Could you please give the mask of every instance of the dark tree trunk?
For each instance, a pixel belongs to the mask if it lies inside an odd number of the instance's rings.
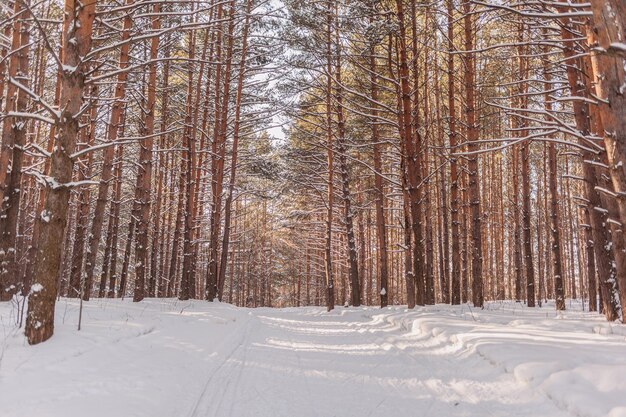
[[[19,290],[20,282],[20,269],[18,259],[18,249],[17,240],[20,202],[22,194],[21,185],[28,121],[25,117],[6,117],[3,124],[2,135],[2,145],[0,149],[0,301],[8,300]],[[28,96],[24,89],[15,87],[14,83],[19,83],[25,88],[29,88],[29,59],[30,39],[29,16],[30,0],[16,0],[14,4],[13,31],[11,50],[11,55],[9,59],[9,82],[7,93],[6,113],[13,112],[27,112]]]

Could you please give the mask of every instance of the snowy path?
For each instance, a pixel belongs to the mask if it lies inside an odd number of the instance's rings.
[[[574,311],[558,317],[550,307],[533,311],[514,304],[492,305],[482,313],[463,306],[437,306],[411,312],[399,307],[382,310],[374,308],[338,309],[328,314],[321,308],[241,310],[224,304],[152,300],[139,304],[101,299],[87,304],[84,331],[75,332],[76,302],[63,300],[59,306],[57,335],[48,343],[35,347],[25,347],[23,337],[9,326],[11,311],[6,305],[0,307],[4,330],[0,368],[0,417],[38,416],[140,416],[153,417],[270,416],[274,417],[387,416],[626,416],[626,390],[623,383],[626,372],[626,328],[604,322],[596,316]]]
[[[189,416],[336,416],[400,415],[449,416],[478,415],[481,410],[489,410],[488,415],[531,416],[540,411],[555,416],[564,415],[542,395],[534,392],[478,355],[459,354],[427,337],[407,336],[406,330],[390,321],[388,316],[371,317],[378,312],[371,311],[350,318],[359,320],[348,323],[340,317],[315,314],[265,311],[252,316],[237,347],[216,372],[198,404]]]

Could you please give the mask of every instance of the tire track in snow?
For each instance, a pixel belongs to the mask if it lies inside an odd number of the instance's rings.
[[[237,343],[212,372],[188,417],[293,416],[284,393],[285,388],[298,401],[303,416],[319,417],[343,403],[341,390],[348,386],[353,400],[360,399],[363,415],[379,416],[391,412],[404,412],[407,406],[421,411],[418,415],[456,416],[471,415],[481,403],[486,416],[527,416],[529,410],[515,406],[518,396],[541,394],[499,368],[487,363],[466,345],[448,352],[444,347],[452,342],[432,332],[412,328],[421,312],[383,312],[357,324],[349,318],[326,316],[313,321],[304,314],[277,310],[271,314],[250,312],[244,327],[235,328]],[[331,385],[323,386],[315,379],[312,387],[308,370],[317,370],[316,365],[331,373],[312,377],[325,380]],[[355,356],[350,346],[375,346],[367,356]],[[269,338],[284,342],[280,351],[267,351]],[[321,410],[314,400],[325,392],[329,401]],[[273,326],[273,319],[282,320],[289,318],[289,326]],[[558,407],[548,415],[571,415]],[[303,343],[320,347],[301,350],[298,346]],[[324,332],[329,328],[344,330],[335,333]],[[370,357],[375,358],[371,364],[361,360]],[[286,360],[292,365],[292,370],[284,365]],[[402,405],[395,402],[399,398],[404,398]],[[346,345],[346,350],[337,348]]]
[[[304,368],[302,358],[297,347],[295,347],[294,339],[293,334],[290,330],[287,330],[286,333],[288,340],[294,348],[291,351],[296,358],[296,360],[301,376],[300,376],[304,381],[306,389],[306,398],[309,405],[310,410],[315,410],[317,416],[319,415],[316,410],[315,404],[314,404],[308,399],[314,398],[310,385],[308,377],[304,371]]]
[[[214,370],[213,369],[205,382],[203,388],[188,415],[188,417],[197,417],[201,415],[211,416],[211,414],[204,414],[208,410],[204,410],[200,407],[203,402],[208,402],[207,408],[210,408],[217,395],[215,391],[209,393],[209,389],[213,388],[211,384],[219,374],[219,373],[223,371],[237,353],[246,344],[252,319],[251,315],[244,325],[245,329],[238,341]],[[234,330],[234,335],[237,335],[237,330]],[[221,345],[227,344],[225,340]],[[212,394],[210,395],[207,400],[207,394]],[[202,415],[198,413],[202,411]]]
[[[247,342],[247,346],[243,354],[243,358],[240,362],[241,366],[237,368],[238,372],[236,379],[231,391],[235,395],[231,398],[228,416],[240,417],[242,415],[249,415],[249,409],[253,407],[257,409],[259,400],[270,409],[272,417],[292,417],[281,412],[265,394],[268,390],[259,389],[257,385],[259,381],[264,381],[260,367],[262,360],[267,358],[260,346],[264,343],[256,344],[257,340],[252,336],[261,335],[261,342],[265,342],[268,334],[269,328],[263,320],[263,317],[255,316],[255,325],[249,335]],[[249,356],[251,356],[252,360],[249,364]],[[274,385],[270,385],[269,389],[274,388]],[[215,410],[219,413],[220,409]],[[222,413],[216,415],[222,416]],[[249,395],[253,392],[253,396]]]
[[[505,365],[490,357],[479,350],[474,348],[473,344],[461,343],[459,349],[449,353],[442,357],[449,365],[450,372],[455,378],[464,376],[458,371],[463,368],[454,365],[454,358],[446,357],[452,354],[466,353],[488,366],[486,368],[496,371],[499,376],[509,379],[516,384],[519,389],[525,389],[536,395],[542,396],[549,400],[559,411],[566,413],[575,417],[581,417],[581,414],[562,404],[557,401],[544,391],[519,378],[515,373],[508,370]],[[447,336],[447,340],[443,340],[440,334],[433,333],[434,329],[424,332],[421,328],[419,333],[426,336],[415,341],[420,343],[424,349],[435,350],[449,343],[452,343],[451,336]],[[406,331],[401,335],[407,342],[411,340],[411,335],[417,335],[412,328],[416,322],[411,319],[407,329],[403,322],[399,329]],[[397,324],[395,320],[399,317],[402,321],[402,314],[395,315],[386,316],[386,321]],[[397,343],[401,341],[397,337],[396,340],[390,342],[399,352],[404,350]],[[409,353],[406,357],[410,359],[416,365],[420,365],[419,361]],[[471,395],[469,400],[474,401],[479,399],[475,395]],[[425,345],[428,341],[432,342],[432,345]],[[463,360],[467,360],[466,356]]]
[[[220,411],[225,400],[228,400],[229,404],[229,411],[228,416],[234,416],[233,412],[239,390],[242,380],[242,376],[246,367],[248,353],[250,346],[250,341],[253,328],[251,324],[252,321],[258,321],[255,316],[252,316],[247,325],[240,351],[243,351],[241,359],[237,360],[234,355],[229,362],[236,364],[235,365],[234,373],[237,374],[233,383],[229,380],[226,386],[225,393],[221,397],[219,401],[216,405],[215,411],[218,412]],[[213,415],[218,415],[217,413]]]

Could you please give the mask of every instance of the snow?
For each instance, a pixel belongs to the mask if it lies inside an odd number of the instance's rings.
[[[62,70],[67,73],[73,73],[77,70],[77,66],[74,66],[62,65]]]
[[[41,220],[46,223],[49,223],[51,218],[51,213],[47,210],[42,210],[42,212],[40,214]]]
[[[617,42],[612,42],[609,47],[615,49],[619,50],[623,52],[626,52],[626,44]]]
[[[30,291],[32,293],[34,293],[42,291],[44,287],[39,283],[36,283],[32,285]]]
[[[626,417],[626,326],[606,322],[599,315],[580,311],[581,306],[569,300],[566,312],[555,312],[552,302],[541,308],[530,309],[518,303],[489,303],[484,311],[467,306],[432,306],[411,311],[401,306],[380,309],[375,307],[338,308],[328,313],[323,307],[244,309],[221,303],[152,299],[136,303],[126,300],[97,299],[84,303],[82,331],[77,331],[79,300],[61,299],[56,308],[55,337],[42,344],[29,347],[21,331],[13,327],[17,314],[15,303],[0,303],[0,397],[4,399],[0,417],[77,417],[144,416],[148,417],[237,416],[312,416],[441,416]]]

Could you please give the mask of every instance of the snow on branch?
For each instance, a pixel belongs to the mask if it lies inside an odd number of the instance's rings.
[[[592,17],[592,11],[579,11],[558,13],[542,12],[538,12],[523,10],[519,10],[509,6],[485,2],[477,0],[471,0],[471,3],[489,8],[502,10],[524,17],[530,18],[553,19],[579,17]],[[569,2],[552,2],[560,5],[555,7],[563,7],[572,8],[574,4]]]
[[[47,123],[51,124],[55,124],[57,122],[54,120],[46,117],[35,113],[21,112],[11,111],[6,114],[6,117],[27,118],[41,121]]]
[[[39,104],[47,110],[53,117],[54,121],[58,121],[61,115],[60,111],[54,109],[54,107],[48,103],[39,95],[27,87],[22,84],[13,77],[9,77],[9,82],[30,96],[35,103]]]
[[[108,142],[97,145],[92,146],[73,153],[70,157],[74,159],[78,158],[88,153],[102,149],[120,144],[124,144],[136,142],[141,141],[146,139],[177,132],[183,129],[183,127],[178,127],[166,131],[154,133],[153,135],[142,136],[121,138],[117,140],[112,142]]]
[[[60,183],[54,178],[50,176],[46,175],[41,172],[37,170],[28,170],[24,173],[35,177],[36,181],[44,186],[54,190],[58,189],[67,188],[74,188],[83,186],[88,185],[96,185],[99,183],[98,181],[88,180],[75,181],[66,183]]]

